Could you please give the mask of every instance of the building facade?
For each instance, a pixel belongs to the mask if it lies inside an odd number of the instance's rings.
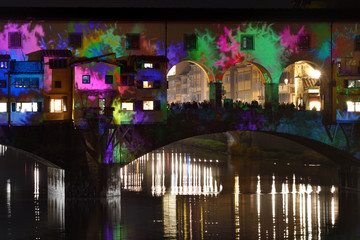
[[[15,84],[15,79],[11,75],[20,74],[20,72],[6,70],[5,63],[10,60],[23,61],[40,61],[28,54],[40,51],[69,50],[72,56],[42,54],[43,74],[42,78],[45,85],[42,92],[44,101],[42,108],[43,119],[53,120],[69,118],[73,120],[75,116],[72,106],[76,106],[75,91],[77,80],[72,69],[50,69],[50,60],[58,59],[57,64],[72,64],[70,58],[92,58],[114,53],[114,59],[131,56],[164,56],[169,60],[164,70],[165,74],[164,80],[155,80],[165,82],[166,74],[172,67],[186,61],[194,63],[200,67],[210,82],[223,81],[227,93],[231,93],[229,98],[240,99],[242,93],[245,101],[264,99],[265,102],[278,103],[284,100],[291,102],[305,102],[306,109],[314,108],[323,110],[323,116],[328,122],[347,121],[358,121],[360,117],[359,67],[360,57],[360,31],[356,20],[345,22],[328,20],[320,21],[289,21],[283,18],[277,21],[220,21],[216,22],[199,20],[190,22],[161,20],[157,21],[134,20],[128,21],[107,20],[101,21],[46,19],[22,20],[0,20],[0,71],[10,73],[1,78],[0,112],[2,124],[7,124],[11,103],[18,101],[14,98],[9,100],[7,86]],[[226,72],[238,64],[245,64],[257,69],[259,77],[262,86],[249,96],[248,75],[243,73],[237,89],[235,82],[226,86]],[[288,86],[280,79],[288,67],[299,62],[304,62],[320,73],[319,79],[305,75],[288,79]],[[157,93],[158,89],[149,85],[136,85],[136,92],[144,100],[139,100],[136,94],[135,101],[153,101],[153,107],[157,106],[156,101],[160,98],[167,102],[166,93]],[[181,86],[179,92],[191,92],[190,96],[180,100],[197,100],[200,93],[197,82],[194,78],[187,88]],[[101,107],[117,109],[112,105],[121,100],[115,99],[96,103]],[[136,75],[143,82],[149,82],[141,70],[134,73],[123,73],[128,76]],[[150,106],[150,102],[146,105],[134,104],[134,108],[142,112]],[[121,66],[120,68],[120,88],[113,87],[118,95],[122,96]],[[155,122],[139,115],[133,121]],[[178,88],[174,93],[168,92],[172,99],[178,100]],[[202,92],[200,99],[213,98],[205,89],[205,97]],[[100,62],[89,67],[111,66]],[[131,106],[124,103],[123,111],[131,111]],[[120,125],[120,117],[114,117],[116,123]],[[40,101],[35,93],[33,100]],[[132,118],[127,118],[126,122],[133,122]],[[251,88],[255,79],[251,78]],[[94,97],[88,95],[89,101]],[[154,70],[151,75],[156,75]]]

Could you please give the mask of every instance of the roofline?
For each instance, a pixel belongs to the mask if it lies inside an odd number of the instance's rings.
[[[257,9],[223,8],[102,8],[102,12],[97,8],[83,8],[79,7],[69,8],[53,8],[25,7],[21,8],[15,7],[6,7],[1,9],[0,19],[7,20],[43,20],[66,21],[105,21],[109,20],[114,21],[181,21],[185,22],[194,21],[206,22],[227,21],[253,21],[292,22],[312,22],[317,21],[322,22],[343,21],[360,21],[360,16],[357,8],[343,8],[337,9],[333,8],[327,9],[322,8],[314,9],[306,9],[284,8],[280,9],[262,8]],[[182,14],[177,14],[182,11]]]

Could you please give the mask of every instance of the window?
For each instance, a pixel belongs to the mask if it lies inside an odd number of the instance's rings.
[[[63,99],[51,99],[50,102],[50,112],[62,112],[63,110]]]
[[[123,102],[121,105],[121,110],[128,111],[133,111],[134,109],[134,103],[132,102]]]
[[[300,50],[306,50],[310,49],[310,39],[311,41],[310,35],[303,35],[299,36],[298,42],[298,46]]]
[[[49,65],[50,69],[66,69],[67,67],[67,60],[65,59],[50,59],[49,61]]]
[[[360,80],[344,80],[344,88],[360,88]]]
[[[39,78],[31,78],[30,83],[30,87],[33,88],[39,88]]]
[[[113,84],[113,75],[106,75],[105,78],[105,83],[108,84]]]
[[[143,110],[154,110],[154,101],[143,101]]]
[[[6,88],[7,87],[7,83],[6,85],[7,81],[5,80],[0,80],[0,88]]]
[[[6,103],[2,102],[0,104],[0,112],[7,112],[7,103],[5,102]]]
[[[153,68],[153,64],[151,63],[144,63],[144,67],[145,69],[149,68],[152,69]]]
[[[152,81],[143,81],[143,88],[154,88],[154,82]]]
[[[23,87],[25,88],[29,88],[30,86],[30,78],[24,78],[22,82]]]
[[[105,98],[99,98],[99,113],[100,115],[104,115],[105,114],[106,100]]]
[[[241,38],[241,50],[254,50],[254,40],[252,35],[242,35]]]
[[[126,50],[135,50],[140,49],[140,34],[134,33],[128,33],[130,34],[126,34],[126,42],[125,44]]]
[[[82,83],[85,84],[90,84],[90,75],[83,75],[82,78]]]
[[[39,111],[39,107],[38,106],[42,103],[36,102],[15,102],[17,103],[12,103],[12,111],[21,112],[37,112]]]
[[[185,34],[184,37],[184,49],[187,50],[192,50],[196,49],[197,42],[196,35],[194,34]]]
[[[21,40],[21,33],[17,32],[9,32],[8,35],[8,48],[11,49],[18,49],[22,47]]]
[[[359,35],[355,37],[355,51],[360,51],[360,36]]]
[[[82,46],[82,33],[70,33],[69,38],[69,46],[75,49],[81,48]]]
[[[15,88],[38,88],[39,86],[39,78],[15,78]]]
[[[54,87],[57,88],[61,88],[61,81],[55,81],[54,83]]]
[[[4,61],[0,60],[0,69],[7,69],[8,67],[8,61]]]
[[[347,104],[347,108],[348,112],[360,112],[360,102],[356,102],[348,101],[346,102]]]

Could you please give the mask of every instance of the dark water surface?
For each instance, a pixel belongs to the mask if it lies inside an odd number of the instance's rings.
[[[63,192],[62,173],[0,145],[0,239],[104,239],[108,240],[125,239],[354,239],[360,239],[360,194],[340,191],[338,185],[337,169],[332,164],[318,163],[310,159],[295,162],[289,161],[288,156],[281,158],[244,159],[230,156],[224,153],[216,154],[180,144],[174,144],[150,153],[120,169],[121,183],[121,196],[104,199],[65,199]]]

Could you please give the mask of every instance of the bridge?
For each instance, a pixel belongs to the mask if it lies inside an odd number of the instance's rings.
[[[280,136],[312,148],[330,158],[338,165],[342,176],[346,176],[342,182],[342,187],[359,190],[360,184],[356,167],[360,167],[360,123],[340,123],[332,125],[326,125],[322,120],[321,112],[313,111],[301,111],[290,109],[279,109],[275,112],[271,109],[265,109],[248,107],[243,109],[202,109],[168,110],[167,124],[113,125],[101,119],[88,119],[88,129],[78,129],[70,122],[45,123],[41,126],[15,127],[3,126],[1,130],[1,143],[10,145],[31,152],[63,167],[66,171],[67,190],[69,195],[81,195],[78,190],[92,184],[100,191],[105,186],[109,185],[109,175],[117,174],[113,166],[119,167],[150,151],[182,139],[199,135],[232,131],[259,131]]]

